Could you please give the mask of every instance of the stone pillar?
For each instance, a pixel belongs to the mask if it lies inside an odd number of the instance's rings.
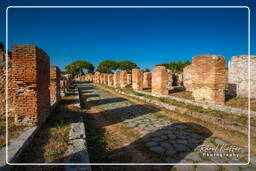
[[[120,86],[121,88],[125,88],[127,85],[127,71],[121,71],[120,74]]]
[[[144,72],[143,75],[143,88],[151,88],[152,78],[152,73],[150,72]]]
[[[168,72],[164,66],[157,66],[153,69],[152,74],[152,94],[155,95],[167,95],[169,94],[168,85],[168,80],[169,80],[168,76],[169,76]]]
[[[113,86],[113,74],[108,74],[108,86]]]
[[[192,91],[192,64],[191,64],[187,66],[183,69],[183,86],[185,87],[186,91]]]
[[[133,90],[139,90],[139,91],[143,90],[143,73],[140,69],[136,68],[132,69],[132,86]]]
[[[132,84],[132,74],[127,74],[127,84],[130,85]]]
[[[32,45],[12,45],[12,59],[13,57],[12,66],[12,71],[13,93],[14,110],[15,118],[15,123],[19,125],[32,125],[39,124],[43,123],[46,119],[50,112],[50,94],[49,90],[50,80],[50,75],[49,56],[42,50]]]
[[[224,104],[225,100],[225,96],[224,92],[225,88],[225,74],[226,70],[225,63],[225,58],[224,56],[216,55],[198,55],[200,56],[195,56],[192,61],[192,80],[193,92],[192,94],[196,101],[201,102],[203,102],[215,104]]]
[[[55,104],[56,102],[60,101],[60,77],[61,77],[59,68],[56,66],[51,66],[50,69],[50,101],[51,105]]]
[[[114,88],[119,88],[120,86],[120,72],[115,72],[113,76],[113,84]]]
[[[228,65],[228,82],[229,94],[233,96],[236,96],[244,98],[248,98],[249,90],[248,67],[249,57],[248,55],[241,55],[239,56],[233,56]],[[256,56],[251,55],[250,58],[250,97],[252,98],[256,98]]]

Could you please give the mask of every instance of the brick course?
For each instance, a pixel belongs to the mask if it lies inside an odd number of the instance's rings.
[[[32,45],[13,45],[12,48],[13,51],[12,54],[13,61],[12,68],[13,98],[15,121],[16,124],[29,125],[39,124],[45,121],[50,112],[50,93],[49,89],[50,81],[50,75],[49,56],[42,50]]]
[[[134,69],[132,69],[132,86],[133,90],[143,90],[143,73],[140,69],[136,68]]]
[[[225,100],[225,96],[224,92],[225,88],[226,71],[225,64],[225,58],[224,56],[216,55],[198,55],[200,56],[195,56],[192,61],[192,75],[193,97],[194,97],[196,101],[217,104],[224,104]]]
[[[51,66],[50,69],[50,103],[53,104],[58,101],[59,101],[61,97],[60,96],[60,77],[61,77],[59,68],[56,66]]]
[[[164,66],[157,66],[153,69],[152,74],[152,94],[159,95],[167,95],[169,94],[168,85],[169,78],[170,76],[168,72]]]

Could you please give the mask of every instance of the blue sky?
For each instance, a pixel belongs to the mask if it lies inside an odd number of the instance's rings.
[[[46,51],[51,58],[51,65],[57,65],[62,69],[68,64],[76,60],[80,59],[88,61],[92,63],[96,66],[100,61],[108,59],[119,61],[128,60],[135,62],[142,69],[148,68],[152,69],[155,65],[163,62],[182,61],[191,60],[193,56],[204,54],[215,54],[224,55],[228,61],[233,55],[247,54],[248,48],[247,8],[225,9],[217,9],[209,8],[207,9],[9,9],[9,48],[11,44],[34,44]],[[161,3],[157,3],[149,1],[145,3],[137,1],[132,4],[110,1],[109,3],[97,1],[82,1],[75,1],[71,4],[65,1],[61,3],[55,3],[58,1],[45,1],[38,3],[27,1],[20,3],[7,1],[0,7],[3,9],[9,5],[249,5],[253,14],[255,7],[250,3],[246,4],[247,1],[231,1],[226,0],[224,4],[220,1],[222,3],[216,4],[211,3],[205,4],[200,1],[196,1],[192,4],[185,1],[181,4]],[[256,25],[252,22],[251,53],[256,55],[254,33]],[[1,32],[1,42],[5,42],[5,34]]]

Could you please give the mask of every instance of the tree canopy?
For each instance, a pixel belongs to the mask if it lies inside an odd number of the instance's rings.
[[[120,61],[122,62],[118,62],[119,67],[117,67],[121,70],[128,70],[126,71],[131,72],[133,68],[137,68],[137,64],[133,62],[129,61]]]
[[[147,67],[144,71],[143,69],[143,72],[150,72],[150,71]]]
[[[93,73],[94,69],[94,66],[90,63],[86,61],[82,60],[78,60],[70,64],[65,67],[66,72],[73,75],[73,76],[78,74],[82,74],[84,73],[83,70],[86,69],[87,69],[88,73]]]
[[[100,63],[98,66],[96,71],[103,73],[113,73],[113,69],[114,70],[118,69],[119,66],[117,62],[112,60],[105,60],[101,62]]]
[[[155,65],[158,66],[165,66],[166,68],[167,69],[168,69],[175,73],[179,73],[183,72],[183,69],[187,66],[191,64],[191,62],[189,61],[184,62],[180,61],[179,62],[175,62],[165,63],[167,62],[160,64]]]

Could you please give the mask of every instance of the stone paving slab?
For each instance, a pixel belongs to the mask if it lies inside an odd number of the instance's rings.
[[[167,163],[231,163],[235,161],[238,163],[246,163],[248,156],[248,148],[238,147],[238,151],[233,153],[227,152],[212,152],[204,153],[201,151],[203,147],[212,148],[220,148],[221,145],[225,145],[229,147],[235,147],[235,146],[216,137],[209,135],[208,136],[199,131],[194,129],[188,124],[169,119],[163,118],[159,116],[159,111],[149,111],[142,105],[136,105],[126,99],[114,102],[104,103],[105,100],[109,99],[118,98],[107,92],[97,88],[94,88],[90,93],[86,93],[87,95],[94,94],[98,96],[88,97],[87,101],[98,100],[98,106],[102,109],[110,112],[117,117],[131,130],[136,130],[140,134],[140,138],[147,148],[154,153],[157,153],[165,159]],[[243,170],[251,168],[255,169],[256,164],[255,161],[250,166],[246,166],[242,168],[239,166],[233,166],[237,169]],[[220,169],[221,166],[213,166],[212,170]],[[197,170],[201,170],[205,167],[198,167]],[[213,156],[214,154],[219,156]]]

